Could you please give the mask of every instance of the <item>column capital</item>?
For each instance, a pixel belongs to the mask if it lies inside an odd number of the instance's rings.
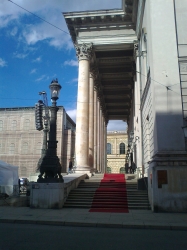
[[[75,43],[76,54],[78,58],[79,62],[81,60],[90,60],[92,56],[93,50],[93,45],[92,43],[88,44],[83,43],[83,44],[80,45],[76,44]]]

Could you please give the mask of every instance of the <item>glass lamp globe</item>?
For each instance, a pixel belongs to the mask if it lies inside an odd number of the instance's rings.
[[[59,84],[57,79],[55,80],[53,80],[49,86],[51,93],[51,99],[53,100],[57,100],[59,97],[61,87],[62,88],[60,84]]]

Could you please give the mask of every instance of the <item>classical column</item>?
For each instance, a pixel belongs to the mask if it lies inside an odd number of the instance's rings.
[[[88,160],[88,164],[90,167],[90,169],[93,169],[93,165],[94,149],[94,82],[93,75],[94,74],[90,73],[89,94],[89,145]]]
[[[100,103],[98,99],[97,102],[97,170],[100,171]]]
[[[97,115],[98,117],[97,113],[98,115],[97,108],[97,91],[95,87],[94,90],[94,168],[96,172],[97,168]]]
[[[104,146],[105,158],[104,167],[104,171],[106,174],[107,166],[107,122],[105,119],[104,126]]]
[[[102,171],[102,160],[103,156],[102,147],[102,114],[101,105],[100,108],[100,121],[99,125],[100,129],[99,137],[100,141],[100,171]]]
[[[103,144],[104,135],[103,131],[104,133],[103,128],[103,119],[102,110],[101,112],[101,170],[103,174],[104,170],[103,172],[104,160],[104,153]]]
[[[77,171],[86,172],[90,172],[90,168],[88,165],[88,152],[89,144],[88,140],[89,126],[89,81],[90,63],[89,61],[91,57],[92,51],[92,44],[86,45],[88,44],[84,44],[80,45],[76,45],[75,47],[76,49],[76,53],[79,60],[78,86],[77,107],[76,130],[76,140],[75,145],[76,149],[76,153]]]

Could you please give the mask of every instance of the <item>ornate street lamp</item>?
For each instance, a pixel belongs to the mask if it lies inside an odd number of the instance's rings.
[[[42,183],[55,183],[64,182],[63,178],[61,174],[61,170],[62,168],[58,157],[56,152],[57,146],[58,141],[56,141],[56,123],[58,107],[56,105],[56,101],[58,100],[61,87],[60,83],[59,85],[57,78],[56,80],[53,80],[49,86],[51,93],[51,97],[52,105],[50,109],[51,110],[50,129],[49,135],[48,146],[46,153],[46,154],[43,158],[40,167],[40,174],[38,179],[37,182]]]

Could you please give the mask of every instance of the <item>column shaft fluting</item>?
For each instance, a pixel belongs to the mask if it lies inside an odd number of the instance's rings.
[[[89,145],[88,160],[88,164],[92,170],[93,167],[93,163],[94,151],[94,83],[93,76],[94,75],[90,74],[89,91]]]
[[[76,140],[75,145],[76,149],[76,153],[77,171],[90,172],[90,168],[88,165],[88,153],[89,143],[88,138],[89,134],[89,82],[90,64],[90,60],[92,52],[92,46],[91,44],[87,45],[86,44],[82,44],[82,45],[75,46],[77,54],[79,61],[78,85],[77,107],[76,128]]]
[[[78,88],[77,107],[76,128],[76,155],[77,167],[86,167],[88,164],[88,139],[89,119],[89,108],[88,104],[89,100],[89,61],[87,60],[82,60],[80,61],[79,62],[79,69]]]
[[[97,104],[97,92],[95,88],[94,90],[94,168],[96,172],[97,168],[97,133],[98,135],[97,128],[97,118],[98,120],[97,116],[98,117],[97,113],[98,115]]]
[[[98,99],[97,102],[97,170],[100,171],[100,103]]]
[[[102,171],[102,156],[103,158],[102,151],[102,125],[101,127],[102,121],[102,112],[100,107],[100,112],[99,117],[100,115],[99,124],[99,133],[100,147],[100,153],[99,151],[100,155],[99,160],[100,171]]]
[[[103,161],[104,157],[103,150],[103,121],[102,110],[101,112],[101,122],[100,127],[101,125],[101,134],[100,138],[101,142],[101,151],[100,149],[101,153],[101,160],[100,158],[101,164],[101,172],[103,172]]]

